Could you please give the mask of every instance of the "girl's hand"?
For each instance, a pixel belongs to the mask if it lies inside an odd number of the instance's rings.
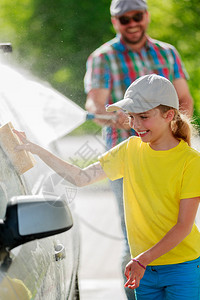
[[[132,261],[132,259],[126,266],[125,271],[125,275],[127,279],[127,281],[124,286],[125,287],[127,287],[131,289],[135,289],[139,287],[140,281],[144,275],[145,271],[136,261]]]
[[[22,143],[21,145],[16,146],[15,150],[18,151],[19,151],[23,150],[28,151],[34,154],[38,153],[37,152],[36,149],[37,151],[37,145],[30,142],[27,138],[25,132],[22,132],[15,129],[13,129],[13,132],[17,135],[19,139]]]

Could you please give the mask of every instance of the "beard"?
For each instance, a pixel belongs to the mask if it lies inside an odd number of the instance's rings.
[[[124,35],[122,35],[122,39],[128,44],[136,45],[137,44],[141,42],[145,35],[145,31],[143,31],[140,37],[136,40],[132,40],[128,38]]]

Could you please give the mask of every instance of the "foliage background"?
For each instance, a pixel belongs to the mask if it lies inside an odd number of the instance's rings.
[[[85,66],[86,60],[90,53],[103,43],[114,37],[115,34],[110,21],[110,14],[109,12],[110,0],[99,0],[94,2],[94,0],[36,0],[1,0],[0,7],[0,42],[11,42],[13,46],[12,64],[30,71],[34,75],[45,81],[49,82],[52,86],[84,108],[85,100],[85,95],[83,85],[83,80],[85,72]],[[151,21],[148,32],[151,37],[173,44],[178,49],[190,77],[189,84],[190,90],[195,103],[195,118],[200,125],[200,95],[199,91],[200,79],[200,24],[199,20],[200,12],[200,4],[199,0],[148,0],[148,4],[151,17]],[[95,128],[94,123],[87,123],[86,128],[90,127]]]

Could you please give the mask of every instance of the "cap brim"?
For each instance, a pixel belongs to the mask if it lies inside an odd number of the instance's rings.
[[[121,100],[118,102],[107,106],[106,109],[107,112],[113,112],[121,109],[125,111],[126,111],[128,106],[133,103],[131,99],[124,99],[122,100]]]
[[[121,109],[122,110],[126,112],[139,113],[145,112],[154,108],[158,106],[160,104],[156,102],[149,103],[144,101],[142,102],[138,101],[137,99],[133,100],[129,98],[127,98],[106,107],[106,111],[109,112],[113,112]]]

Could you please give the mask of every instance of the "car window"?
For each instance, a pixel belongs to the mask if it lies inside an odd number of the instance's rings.
[[[5,215],[7,202],[9,201],[12,196],[21,195],[21,194],[25,194],[25,190],[22,181],[20,177],[17,173],[14,167],[1,147],[0,148],[0,219],[3,219]]]

